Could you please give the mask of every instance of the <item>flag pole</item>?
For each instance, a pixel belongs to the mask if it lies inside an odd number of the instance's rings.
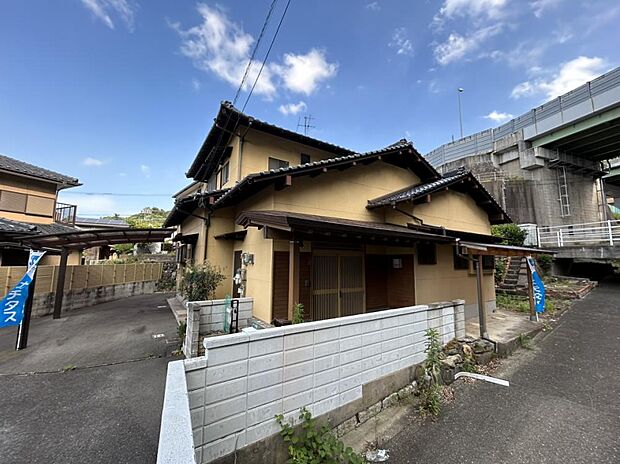
[[[528,287],[528,291],[530,310],[530,320],[538,323],[538,315],[536,311],[536,308],[534,296],[534,292],[533,275],[530,263],[531,256],[526,257],[527,267]]]
[[[18,330],[15,350],[25,349],[27,345],[29,329],[35,289],[37,271],[37,267],[35,267],[33,277],[28,289],[28,295],[24,309],[24,316],[22,322],[18,325]]]

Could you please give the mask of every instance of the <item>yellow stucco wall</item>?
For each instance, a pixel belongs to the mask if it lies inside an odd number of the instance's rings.
[[[274,192],[274,209],[278,210],[358,220],[384,222],[384,209],[366,210],[367,200],[378,197],[402,188],[419,182],[418,178],[409,171],[383,162],[376,162],[367,166],[361,165],[355,166],[343,171],[334,170],[313,178],[306,176],[293,179],[293,186],[287,189]]]
[[[480,207],[475,202],[469,195],[449,190],[431,195],[431,202],[413,206],[413,214],[423,220],[425,224],[440,226],[451,229],[486,234],[490,234],[490,224],[487,213]]]
[[[421,304],[457,299],[464,299],[467,305],[477,303],[477,294],[476,275],[471,273],[467,270],[455,270],[453,263],[453,250],[451,245],[442,245],[437,247],[437,265],[416,265],[415,273],[416,285],[416,303]],[[485,301],[495,301],[494,277],[492,273],[484,273],[483,278],[483,297]]]
[[[241,179],[249,174],[268,170],[268,158],[270,157],[289,162],[291,166],[300,165],[302,153],[310,155],[311,161],[333,158],[334,154],[316,149],[298,143],[292,142],[282,138],[271,136],[262,132],[251,129],[245,135],[242,153],[241,172]],[[236,170],[238,166],[239,147],[238,139],[236,139],[231,157],[231,168],[234,166]],[[241,128],[240,133],[245,133],[246,128]]]

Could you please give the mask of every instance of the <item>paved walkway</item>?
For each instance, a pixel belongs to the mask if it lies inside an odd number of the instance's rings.
[[[32,320],[28,349],[14,352],[15,328],[0,330],[0,388],[2,404],[0,418],[0,463],[147,463],[155,461],[167,365],[171,351],[176,349],[176,322],[166,302],[167,294],[155,294],[128,298],[69,313],[57,321],[49,317]],[[76,367],[65,372],[61,370]]]
[[[517,356],[506,361],[496,376],[511,380],[510,388],[479,382],[473,385],[458,384],[456,400],[445,407],[438,421],[421,424],[412,421],[404,427],[402,432],[383,445],[390,450],[390,463],[609,463],[620,463],[620,381],[617,368],[620,357],[620,283],[602,285],[583,300],[579,301],[560,320],[558,327],[543,338],[534,350],[521,350]]]

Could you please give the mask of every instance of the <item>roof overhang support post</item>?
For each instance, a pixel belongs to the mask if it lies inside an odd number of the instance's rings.
[[[487,315],[484,301],[483,280],[483,255],[477,255],[477,261],[473,262],[476,267],[477,287],[477,293],[479,316],[480,337],[484,339],[488,339],[487,320]]]
[[[288,297],[288,319],[292,321],[294,312],[294,307],[299,301],[299,287],[300,265],[300,248],[299,241],[293,237],[289,243],[289,274]]]
[[[59,319],[61,316],[61,312],[63,300],[64,292],[65,281],[67,266],[69,251],[67,248],[63,247],[61,251],[60,262],[59,266],[54,305],[53,315],[53,319]]]

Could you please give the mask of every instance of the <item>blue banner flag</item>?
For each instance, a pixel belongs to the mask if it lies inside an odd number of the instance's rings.
[[[545,300],[546,294],[544,284],[536,269],[536,262],[532,257],[528,257],[527,260],[529,268],[532,276],[533,288],[533,293],[535,305],[536,312],[540,313],[544,312],[545,306]]]
[[[0,303],[0,328],[10,326],[18,325],[23,321],[26,301],[28,297],[29,288],[34,276],[37,264],[45,253],[44,251],[36,251],[30,250],[27,270],[25,274],[15,287],[4,297]]]

